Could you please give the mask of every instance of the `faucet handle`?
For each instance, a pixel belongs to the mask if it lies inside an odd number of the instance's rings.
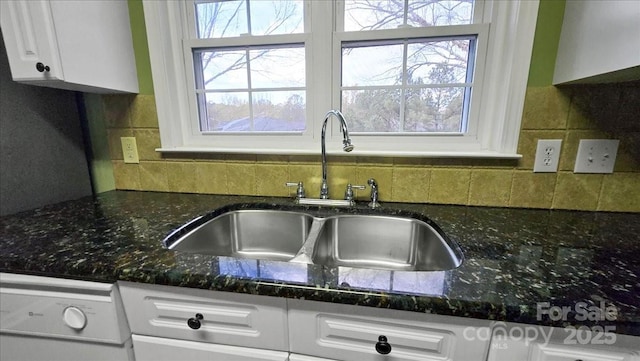
[[[286,181],[285,186],[290,187],[297,187],[296,193],[296,197],[299,199],[300,198],[305,198],[305,191],[304,186],[302,181],[298,182],[287,182]]]
[[[351,201],[354,200],[354,194],[353,189],[362,189],[360,190],[366,189],[366,185],[353,185],[350,183],[346,186],[345,195],[344,199],[347,200]]]

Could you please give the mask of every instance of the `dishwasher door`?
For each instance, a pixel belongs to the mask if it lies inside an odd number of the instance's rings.
[[[0,360],[62,360],[66,361],[81,360],[133,360],[132,344],[128,327],[117,288],[110,284],[43,277],[0,273]]]

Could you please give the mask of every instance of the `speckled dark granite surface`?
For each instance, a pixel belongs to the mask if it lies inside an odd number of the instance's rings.
[[[466,257],[463,265],[451,271],[412,273],[332,267],[207,256],[170,251],[162,247],[161,240],[173,230],[192,219],[230,204],[245,203],[265,203],[291,205],[292,200],[276,198],[115,191],[0,218],[0,271],[106,282],[121,280],[350,304],[484,319],[556,326],[571,325],[614,325],[617,333],[640,335],[640,214],[556,211],[392,203],[383,204],[383,212],[417,212],[436,223],[449,237],[460,245]],[[537,317],[537,304],[547,302],[549,306],[568,307],[572,310],[564,320],[553,321],[547,316]],[[593,307],[585,315],[595,318],[603,307],[616,306],[618,313],[616,321],[580,319],[581,307]]]

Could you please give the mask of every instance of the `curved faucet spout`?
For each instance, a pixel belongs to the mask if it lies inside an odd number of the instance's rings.
[[[341,129],[343,137],[343,149],[346,153],[352,151],[354,147],[351,142],[347,125],[343,115],[339,110],[331,110],[326,113],[325,118],[323,122],[321,136],[322,169],[322,181],[320,195],[320,199],[328,199],[327,167],[326,154],[326,147],[325,143],[326,135],[326,129],[328,121],[333,114],[340,122]]]

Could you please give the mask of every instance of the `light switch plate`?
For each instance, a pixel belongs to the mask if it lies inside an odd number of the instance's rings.
[[[601,139],[581,139],[579,145],[574,169],[574,173],[613,173],[619,140]]]
[[[559,161],[562,139],[539,139],[537,146],[535,159],[533,172],[557,172]]]

